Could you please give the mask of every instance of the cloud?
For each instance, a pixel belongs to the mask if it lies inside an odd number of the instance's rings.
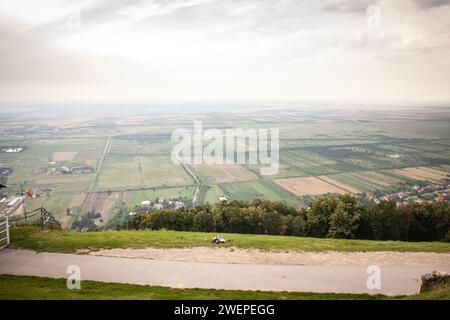
[[[418,96],[435,90],[441,96],[450,96],[449,90],[437,91],[450,84],[450,24],[446,10],[425,10],[439,5],[443,1],[414,1],[365,0],[361,1],[335,0],[302,1],[292,0],[183,0],[175,1],[163,0],[42,0],[39,5],[29,9],[28,0],[17,0],[0,3],[0,97],[52,97],[56,95],[69,98],[98,97],[138,97],[144,99],[167,97],[203,99],[208,95],[235,99],[252,97],[292,98],[328,94],[331,99],[346,95],[350,97],[360,89],[369,94],[383,96],[385,73],[392,85],[407,88],[388,94],[400,96],[413,92]],[[367,22],[369,15],[367,8],[374,3],[382,9],[381,29],[371,29]],[[69,6],[79,6],[81,13],[80,29],[71,30],[66,27]],[[407,84],[416,70],[418,80],[423,72],[422,87]],[[440,86],[431,87],[439,79]]]
[[[342,13],[363,14],[366,13],[368,6],[376,4],[377,0],[361,0],[357,1],[351,0],[341,0],[337,1],[333,1],[328,3],[321,9],[325,12]]]
[[[417,6],[423,9],[429,9],[431,8],[445,6],[450,4],[450,0],[412,0]]]
[[[39,83],[77,82],[84,78],[84,80],[88,79],[89,70],[87,62],[84,57],[56,50],[52,46],[49,40],[53,37],[46,33],[25,33],[18,31],[16,26],[0,24],[0,36],[3,45],[0,48],[0,86],[11,85],[31,85]]]

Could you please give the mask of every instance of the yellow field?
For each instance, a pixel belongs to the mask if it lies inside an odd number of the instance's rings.
[[[77,156],[78,152],[54,152],[52,156],[52,160],[56,162],[61,161],[71,161]]]
[[[280,179],[274,180],[277,184],[291,192],[299,196],[310,195],[320,195],[328,193],[344,194],[349,193],[349,189],[352,187],[345,186],[347,187],[344,189],[332,184],[317,177],[305,177],[303,178],[292,178]],[[330,182],[333,180],[328,178]]]
[[[396,169],[392,171],[394,172],[402,175],[416,180],[420,180],[424,181],[426,180],[434,182],[438,182],[446,178],[448,173],[440,170],[430,168],[422,167],[418,167],[416,168],[412,168]]]

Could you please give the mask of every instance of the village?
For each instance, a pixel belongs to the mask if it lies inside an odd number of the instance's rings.
[[[65,166],[59,167],[43,168],[42,171],[44,172],[48,175],[61,175],[78,174],[91,173],[95,172],[95,168],[91,166],[81,165],[75,165],[71,166]],[[53,162],[49,164],[56,164]]]
[[[435,202],[443,201],[449,203],[450,203],[450,184],[448,180],[441,184],[435,183],[422,183],[421,185],[417,184],[404,188],[405,190],[399,191],[381,195],[372,195],[367,197],[368,202],[372,202],[379,203],[383,201],[391,201],[395,202],[397,206],[406,205],[410,203]]]
[[[19,153],[23,151],[25,149],[22,147],[8,147],[4,148],[1,148],[2,152],[7,153]]]
[[[19,189],[17,193],[13,193],[6,191],[0,192],[0,207],[1,213],[10,216],[15,215],[19,215],[23,214],[23,210],[19,210],[23,207],[25,194],[21,195]],[[37,188],[30,191],[30,197],[37,198],[45,195],[47,196],[51,195],[53,189],[49,188]]]
[[[140,205],[135,208],[133,212],[129,212],[130,217],[138,213],[151,211],[152,210],[173,209],[175,210],[186,207],[186,206],[185,202],[181,201],[185,199],[175,198],[167,200],[162,196],[159,196],[158,198],[153,201],[151,200],[146,200],[142,201]]]

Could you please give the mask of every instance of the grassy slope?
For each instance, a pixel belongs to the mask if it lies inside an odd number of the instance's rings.
[[[181,299],[196,300],[200,300],[204,299],[209,300],[217,299],[221,300],[234,299],[258,299],[262,300],[289,299],[293,300],[310,299],[318,299],[323,300],[334,299],[381,299],[386,297],[379,295],[373,296],[366,294],[330,294],[275,292],[249,291],[227,290],[197,289],[174,289],[165,287],[108,283],[93,281],[82,281],[81,286],[81,290],[67,290],[65,279],[55,279],[27,276],[22,276],[0,275],[0,300],[13,299],[97,299],[136,299],[140,300],[149,299],[165,299],[176,300]]]
[[[450,299],[450,286],[442,287],[430,292],[409,296],[403,296],[389,297],[381,295],[355,294],[313,293],[289,292],[276,292],[254,291],[199,289],[174,289],[166,287],[108,283],[93,281],[82,281],[80,290],[67,290],[65,279],[55,279],[27,276],[0,275],[0,300],[6,300],[59,299],[85,299],[106,300],[120,299],[125,300],[129,299],[144,300],[148,299],[157,300],[227,300],[231,299],[236,300],[334,300],[342,299],[349,300],[363,299],[368,300],[393,299]]]
[[[81,250],[95,250],[115,248],[139,248],[152,247],[156,248],[185,247],[196,247],[200,246],[215,247],[218,246],[210,243],[213,233],[163,231],[113,231],[91,232],[49,231],[41,231],[35,228],[26,228],[22,227],[17,238],[17,231],[12,228],[11,233],[12,246],[40,251],[71,253]],[[259,235],[229,234],[224,234],[225,238],[232,241],[220,246],[230,247],[272,249],[318,251],[401,251],[424,252],[450,252],[450,243],[428,242],[377,241],[363,240],[348,240],[326,239],[295,237]]]

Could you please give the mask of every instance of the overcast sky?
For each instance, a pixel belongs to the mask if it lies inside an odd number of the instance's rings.
[[[102,0],[82,1],[60,0],[0,0],[0,100],[83,100],[90,99],[158,101],[165,100],[343,100],[351,99],[366,100],[450,101],[450,0],[318,0],[314,1],[286,0],[184,0],[176,1]]]

